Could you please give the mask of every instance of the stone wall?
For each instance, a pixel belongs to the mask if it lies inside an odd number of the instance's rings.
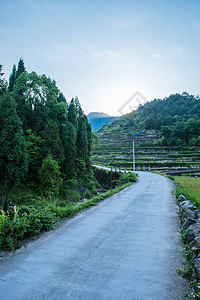
[[[193,251],[194,253],[194,270],[199,281],[200,279],[200,211],[196,208],[192,202],[188,200],[182,195],[180,195],[178,199],[178,203],[180,208],[180,213],[182,225],[182,229],[181,227],[182,232],[187,231],[185,237],[185,244],[189,245]]]

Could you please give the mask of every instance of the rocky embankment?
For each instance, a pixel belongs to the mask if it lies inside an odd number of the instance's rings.
[[[182,225],[182,233],[186,231],[185,238],[185,244],[189,245],[189,247],[193,250],[194,254],[194,268],[196,276],[200,281],[200,211],[196,208],[192,202],[188,200],[182,195],[180,195],[178,199],[178,203],[180,208],[180,213]]]

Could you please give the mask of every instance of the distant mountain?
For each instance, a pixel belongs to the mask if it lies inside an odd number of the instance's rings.
[[[107,114],[100,112],[102,113],[97,112],[93,112],[87,115],[88,120],[92,127],[93,132],[95,132],[99,129],[104,125],[110,123],[115,120],[119,118],[120,117],[114,117],[110,116]]]

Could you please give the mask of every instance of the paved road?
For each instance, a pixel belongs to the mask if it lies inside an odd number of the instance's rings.
[[[107,299],[116,300],[151,299],[182,300],[187,286],[184,280],[176,274],[176,269],[182,265],[182,250],[179,233],[179,223],[175,201],[171,195],[172,185],[168,179],[156,174],[140,172],[139,181],[119,193],[112,196],[96,206],[84,211],[72,219],[57,230],[33,243],[28,248],[23,248],[13,255],[0,259],[0,299],[8,300],[13,299],[42,299],[77,299],[92,300]]]

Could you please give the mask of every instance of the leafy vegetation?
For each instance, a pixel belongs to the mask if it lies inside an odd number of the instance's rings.
[[[187,232],[187,230],[184,230],[181,236],[184,248],[183,250],[185,258],[186,258],[188,263],[188,267],[184,270],[179,269],[177,270],[178,274],[182,276],[182,277],[187,279],[191,281],[193,281],[193,277],[194,263],[194,252],[189,245],[185,244],[185,239]]]
[[[134,182],[138,181],[137,180],[137,174],[133,173],[123,173],[122,175],[121,173],[121,177],[120,180],[122,184]]]
[[[92,136],[91,127],[82,109],[77,97],[68,103],[62,93],[56,85],[56,82],[45,75],[37,75],[35,72],[27,73],[23,60],[24,59],[20,59],[17,68],[14,64],[9,80],[9,84],[6,83],[2,69],[0,65],[0,169],[1,207],[6,211],[10,203],[12,205],[16,204],[11,197],[13,188],[20,185],[28,186],[41,191],[42,195],[50,199],[61,196],[64,198],[70,189],[75,191],[81,195],[80,191],[84,189],[91,190],[91,194],[95,192],[96,181],[93,175],[90,159],[90,155],[92,144]]]
[[[77,204],[73,203],[70,203],[63,207],[56,204],[56,202],[48,202],[40,201],[37,206],[30,205],[18,207],[16,206],[12,207],[8,213],[2,210],[0,214],[0,249],[16,251],[14,250],[19,247],[22,240],[30,236],[37,235],[44,231],[53,229],[56,222],[64,218],[68,217],[72,217],[77,212],[90,206],[96,205],[99,202],[124,188],[131,184],[128,182],[113,189],[109,190],[94,197],[90,199],[84,199],[83,202]]]
[[[133,179],[128,177],[121,180],[121,175],[113,181],[108,173],[106,185],[102,175],[102,183],[98,183],[94,176],[93,168],[90,159],[93,133],[77,97],[68,103],[54,81],[45,75],[38,75],[34,72],[28,73],[25,68],[24,61],[20,59],[18,66],[14,65],[10,76],[8,85],[3,76],[2,66],[0,66],[0,181],[1,197],[0,228],[0,249],[15,250],[23,239],[54,228],[55,223],[63,218],[70,217],[80,210],[93,205],[130,184]],[[97,190],[103,186],[106,192],[98,194]],[[95,143],[98,144],[97,136]]]

